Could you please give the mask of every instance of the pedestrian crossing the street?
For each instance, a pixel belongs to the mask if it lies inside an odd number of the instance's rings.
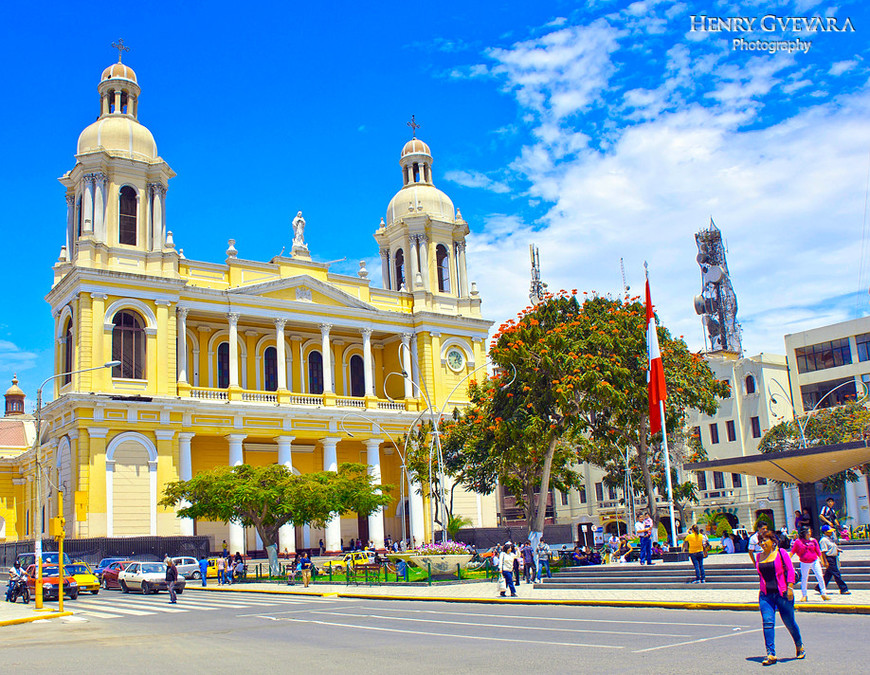
[[[80,596],[76,601],[67,601],[65,609],[73,612],[78,619],[96,620],[119,619],[127,617],[164,616],[194,612],[207,612],[248,609],[256,612],[267,609],[272,610],[285,606],[328,602],[318,597],[306,598],[295,598],[283,596],[278,598],[246,593],[219,593],[194,591],[180,594],[176,604],[168,604],[168,594],[162,593],[156,595],[118,594],[103,592],[95,596]]]

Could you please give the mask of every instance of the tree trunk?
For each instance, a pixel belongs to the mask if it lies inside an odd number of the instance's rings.
[[[547,500],[549,492],[549,485],[551,473],[551,466],[559,438],[558,434],[552,433],[549,444],[542,471],[540,484],[539,497],[537,502],[534,506],[534,519],[532,523],[531,532],[538,533],[542,533],[545,519]]]
[[[266,550],[269,563],[270,576],[280,576],[280,566],[278,562],[277,552],[278,544],[278,527],[268,527],[261,525],[257,525],[256,529]]]
[[[647,496],[647,506],[649,514],[653,521],[653,533],[657,532],[657,527],[659,522],[652,479],[649,469],[648,462],[647,429],[647,418],[642,418],[639,430],[639,443],[637,447],[638,457]]]

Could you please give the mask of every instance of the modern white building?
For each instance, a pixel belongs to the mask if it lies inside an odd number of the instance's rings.
[[[784,336],[790,376],[790,392],[798,415],[865,397],[870,386],[870,316],[820,327]],[[856,526],[870,524],[870,501],[868,497],[867,475],[863,475],[858,481],[847,484],[844,491],[846,511],[854,520],[849,523]]]

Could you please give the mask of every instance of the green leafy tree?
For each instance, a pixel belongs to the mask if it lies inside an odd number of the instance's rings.
[[[766,432],[760,441],[758,448],[760,452],[765,453],[792,450],[800,448],[802,443],[800,425],[804,427],[804,433],[808,446],[830,445],[847,442],[867,440],[870,436],[870,411],[862,402],[851,401],[842,405],[818,410],[810,414],[800,416],[799,420],[790,420],[779,423]],[[858,479],[855,468],[866,472],[870,465],[857,466],[826,478],[823,482],[824,488],[830,492],[839,492],[845,484]]]
[[[167,507],[181,506],[177,512],[180,517],[202,519],[227,523],[231,521],[256,529],[268,552],[272,574],[278,574],[276,549],[280,527],[289,523],[306,524],[321,527],[334,516],[352,512],[365,516],[390,503],[390,497],[386,492],[391,486],[375,484],[364,464],[341,464],[336,472],[327,471],[295,475],[287,467],[277,464],[258,466],[243,464],[233,467],[220,467],[195,475],[191,480],[170,482],[165,488],[160,504]]]
[[[649,435],[646,373],[647,367],[645,309],[637,299],[613,299],[593,296],[580,303],[575,293],[562,292],[529,309],[499,327],[489,354],[501,371],[494,378],[471,387],[472,406],[456,425],[456,442],[462,445],[463,477],[473,488],[490,492],[496,481],[525,501],[531,531],[542,531],[545,512],[543,499],[535,501],[534,494],[546,495],[552,486],[562,490],[579,487],[580,475],[571,467],[583,459],[603,467],[621,460],[622,452],[635,453],[650,511],[655,518],[651,444],[661,439]],[[690,352],[682,340],[672,338],[666,329],[659,327],[658,334],[668,388],[666,412],[668,429],[682,428],[689,407],[714,415],[719,398],[728,394],[727,384],[716,380],[702,356]]]

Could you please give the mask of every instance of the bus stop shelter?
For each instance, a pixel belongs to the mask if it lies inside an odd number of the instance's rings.
[[[870,445],[864,440],[853,442],[804,448],[688,464],[683,467],[691,471],[721,471],[759,477],[797,485],[802,509],[809,509],[814,534],[818,535],[817,512],[814,483],[851,468],[870,462]]]

